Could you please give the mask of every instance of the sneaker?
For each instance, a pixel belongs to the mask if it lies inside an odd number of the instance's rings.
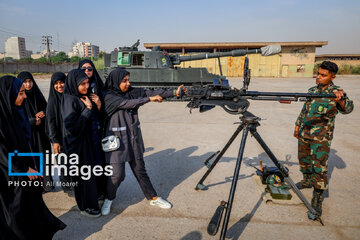
[[[112,200],[106,199],[105,199],[104,203],[101,209],[101,214],[104,215],[108,215],[110,213],[112,202]]]
[[[88,208],[86,209],[85,210],[80,212],[82,215],[93,218],[96,218],[101,216],[101,214],[100,210],[97,210]]]
[[[152,200],[150,201],[150,205],[157,206],[159,206],[161,208],[168,209],[172,208],[172,207],[171,203],[170,203],[162,198],[161,197],[157,197],[157,199],[156,200]]]

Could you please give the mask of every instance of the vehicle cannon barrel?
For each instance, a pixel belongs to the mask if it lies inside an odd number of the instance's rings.
[[[202,54],[190,55],[185,56],[173,55],[170,57],[173,64],[173,65],[177,65],[181,63],[181,62],[199,60],[208,59],[212,58],[227,57],[231,56],[233,57],[244,56],[250,54],[255,54],[260,53],[264,56],[268,56],[280,53],[281,51],[281,46],[279,45],[270,45],[257,49],[252,49],[248,50],[244,49],[240,49],[226,52],[206,53]]]

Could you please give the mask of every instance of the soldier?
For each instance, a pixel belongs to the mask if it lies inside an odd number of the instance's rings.
[[[314,187],[311,204],[321,217],[322,209],[323,191],[328,188],[327,169],[327,164],[335,123],[335,118],[338,113],[349,114],[354,108],[353,103],[349,98],[345,96],[343,89],[338,86],[334,85],[333,81],[339,68],[335,63],[328,61],[324,61],[320,66],[317,74],[316,81],[317,86],[310,88],[308,93],[332,93],[336,95],[336,100],[324,98],[310,100],[305,103],[295,124],[294,136],[298,139],[298,154],[300,169],[303,175],[303,180],[296,184],[299,189]],[[315,219],[315,217],[308,211],[308,215],[310,219]]]

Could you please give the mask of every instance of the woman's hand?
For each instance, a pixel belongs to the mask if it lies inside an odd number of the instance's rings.
[[[90,98],[96,105],[99,111],[101,108],[101,101],[98,95],[94,94],[90,94]]]
[[[36,117],[36,122],[35,123],[37,126],[41,124],[41,118]]]
[[[159,95],[155,95],[157,96],[149,97],[149,98],[151,102],[162,102],[163,98]]]
[[[30,166],[27,172],[28,173],[40,173],[38,172],[32,168]],[[41,176],[28,176],[31,181],[39,178]]]
[[[90,100],[87,96],[85,96],[81,98],[80,99],[89,110],[93,109],[92,108],[92,104]]]
[[[44,112],[42,111],[40,112],[38,112],[35,116],[36,118],[40,118],[40,119],[45,117],[46,116]]]

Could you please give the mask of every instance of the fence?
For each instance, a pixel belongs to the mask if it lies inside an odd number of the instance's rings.
[[[0,65],[0,73],[11,73],[15,74],[20,72],[23,71],[28,71],[34,73],[43,73],[64,72],[68,72],[73,69],[78,67],[78,63],[70,63],[52,64],[48,64],[41,63],[39,64],[31,63],[25,64],[27,63],[3,63],[1,64]]]

